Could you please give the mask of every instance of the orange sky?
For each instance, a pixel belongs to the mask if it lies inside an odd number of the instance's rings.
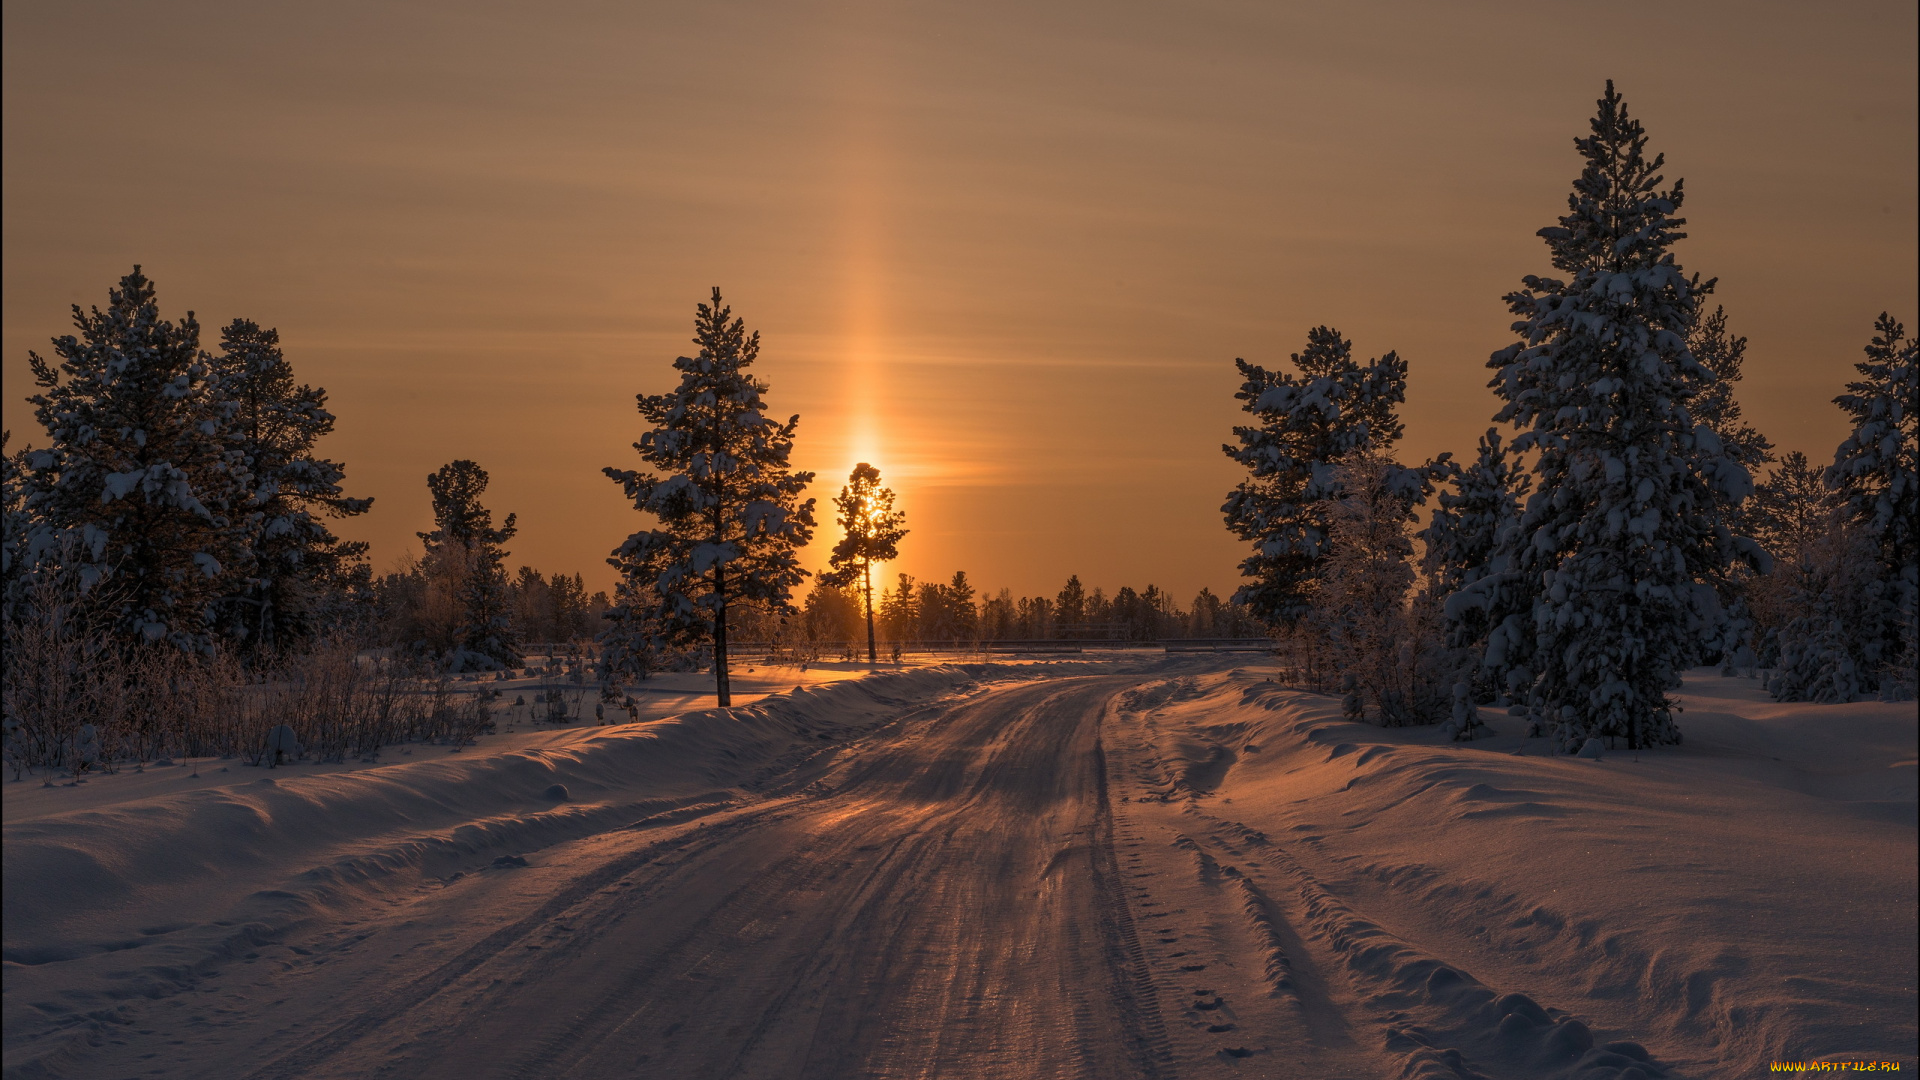
[[[1753,339],[1742,398],[1753,421],[1780,444],[1825,460],[1843,432],[1835,395],[1882,309],[1916,322],[1916,20],[1911,2],[1859,4],[911,4],[120,4],[8,2],[4,9],[4,417],[18,444],[36,440],[24,360],[137,261],[156,279],[168,314],[194,308],[210,332],[237,315],[278,327],[302,378],[329,388],[340,427],[325,448],[377,508],[339,531],[371,542],[384,570],[429,522],[425,475],[453,457],[477,458],[495,477],[488,504],[521,517],[512,559],[610,584],[605,554],[640,522],[599,468],[634,464],[634,393],[666,389],[697,303],[715,283],[762,337],[773,412],[802,414],[797,464],[820,471],[821,517],[855,459],[871,458],[898,490],[911,527],[899,569],[1049,594],[1073,571],[1091,585],[1230,590],[1239,553],[1217,510],[1237,474],[1218,449],[1236,418],[1234,356],[1277,364],[1316,322],[1339,326],[1368,357],[1396,348],[1412,365],[1403,457],[1468,451],[1494,409],[1483,361],[1507,340],[1501,295],[1546,265],[1535,231],[1560,213],[1577,161],[1570,145],[1612,76],[1689,190],[1683,265],[1718,277],[1735,330]],[[828,527],[808,555],[817,566],[836,535]]]

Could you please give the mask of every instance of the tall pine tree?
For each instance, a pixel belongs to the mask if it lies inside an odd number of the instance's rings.
[[[247,572],[249,480],[243,453],[230,436],[234,409],[199,346],[199,327],[191,312],[177,324],[161,318],[154,285],[137,266],[110,292],[107,310],[72,308],[77,334],[53,339],[57,364],[30,353],[29,361],[40,391],[29,399],[50,442],[26,455],[24,511],[30,519],[26,561],[58,560],[89,588],[112,576],[113,586],[102,594],[106,617],[128,642],[166,640],[190,649],[210,648],[215,607],[229,575]]]
[[[1866,348],[1867,359],[1856,365],[1861,377],[1833,400],[1849,415],[1854,429],[1837,449],[1833,466],[1825,474],[1848,524],[1861,533],[1878,557],[1877,582],[1870,587],[1875,614],[1870,625],[1859,628],[1866,679],[1904,696],[1911,691],[1915,659],[1916,613],[1920,608],[1920,341],[1907,339],[1901,324],[1883,312],[1875,324],[1875,336]]]
[[[1647,157],[1645,132],[1609,82],[1588,136],[1575,141],[1585,165],[1558,225],[1539,231],[1564,279],[1529,276],[1507,299],[1520,341],[1492,355],[1493,388],[1506,403],[1495,418],[1519,427],[1513,450],[1534,453],[1535,485],[1516,528],[1505,531],[1495,555],[1502,568],[1470,588],[1493,619],[1486,657],[1539,720],[1552,724],[1563,747],[1577,751],[1589,737],[1618,737],[1632,747],[1679,741],[1667,691],[1677,685],[1679,670],[1702,650],[1728,648],[1728,624],[1710,583],[1738,555],[1764,559],[1753,542],[1736,539],[1720,522],[1717,508],[1750,492],[1752,480],[1709,425],[1689,414],[1689,400],[1714,378],[1686,348],[1698,301],[1670,248],[1680,239],[1682,184],[1662,190],[1663,157]]]
[[[372,498],[350,498],[343,494],[344,466],[314,454],[315,443],[333,430],[335,417],[326,408],[326,390],[295,383],[292,368],[282,352],[277,331],[238,318],[222,330],[222,350],[211,361],[223,395],[233,404],[232,431],[250,474],[248,554],[244,572],[232,576],[233,589],[222,602],[224,629],[250,652],[269,652],[295,645],[344,613],[348,596],[370,588],[365,543],[340,541],[323,520],[359,515],[371,508]]]
[[[608,644],[625,655],[642,656],[653,650],[711,642],[718,704],[730,706],[726,615],[729,604],[746,600],[783,615],[795,612],[790,594],[805,576],[795,552],[812,538],[814,501],[798,498],[814,476],[789,467],[797,415],[782,424],[765,417],[767,384],[747,372],[759,353],[759,333],[748,334],[741,319],[732,319],[716,286],[710,304],[699,304],[695,324],[698,355],[675,359],[680,385],[664,395],[637,395],[639,413],[653,426],[633,445],[645,462],[662,473],[607,468],[605,474],[621,485],[637,509],[657,519],[658,527],[634,532],[608,560],[625,579]]]

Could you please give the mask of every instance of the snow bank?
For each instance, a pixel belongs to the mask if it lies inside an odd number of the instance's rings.
[[[440,875],[496,852],[524,852],[630,822],[721,807],[738,799],[737,788],[783,755],[804,754],[976,681],[983,667],[944,666],[878,674],[764,699],[755,704],[603,729],[562,746],[390,765],[331,775],[271,775],[235,786],[170,794],[6,824],[4,849],[4,957],[12,985],[16,969],[134,951],[169,954],[155,969],[135,978],[136,958],[121,956],[114,965],[134,993],[142,980],[180,978],[196,954],[228,952],[353,892],[374,889],[400,869]]]
[[[1294,867],[1310,926],[1381,1009],[1418,1013],[1396,1036],[1409,1075],[1447,1069],[1447,1051],[1545,1076],[1605,1064],[1628,1069],[1648,1056],[1681,1074],[1748,1075],[1777,1060],[1914,1060],[1916,994],[1916,716],[1910,704],[1782,705],[1766,699],[1755,683],[1695,671],[1681,697],[1685,745],[1648,752],[1605,752],[1598,761],[1549,754],[1546,740],[1523,738],[1517,721],[1494,720],[1495,738],[1454,744],[1433,728],[1382,729],[1343,720],[1337,700],[1235,675],[1173,680],[1131,702],[1153,712],[1151,742],[1159,764],[1158,796],[1241,830],[1246,844]]]

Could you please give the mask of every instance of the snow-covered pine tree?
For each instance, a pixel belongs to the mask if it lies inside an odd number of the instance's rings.
[[[364,596],[371,589],[365,542],[341,541],[323,520],[359,515],[371,508],[372,498],[350,498],[343,494],[344,465],[314,455],[316,442],[332,431],[335,417],[326,408],[326,390],[296,383],[275,330],[238,318],[222,330],[222,350],[210,362],[225,397],[233,403],[232,431],[250,474],[249,522],[250,555],[244,574],[232,575],[233,590],[221,603],[225,631],[251,653],[272,652],[298,643],[346,614],[352,596]]]
[[[752,601],[782,615],[794,613],[790,594],[805,576],[794,553],[812,537],[814,500],[799,498],[814,474],[793,471],[789,463],[798,416],[780,424],[765,417],[767,384],[747,372],[759,352],[759,334],[747,334],[743,320],[731,319],[716,286],[710,304],[698,305],[695,338],[699,355],[674,360],[681,384],[667,394],[637,396],[639,412],[652,426],[634,446],[646,463],[666,474],[608,468],[605,474],[621,485],[637,509],[658,519],[659,527],[634,532],[609,559],[628,584],[608,642],[636,657],[651,649],[712,641],[718,703],[730,706],[725,610],[735,600]],[[655,642],[612,642],[614,634],[645,634]]]
[[[521,659],[512,619],[511,590],[503,564],[507,553],[501,546],[517,533],[516,516],[509,513],[501,527],[494,528],[490,511],[479,501],[491,479],[476,462],[462,458],[445,465],[427,478],[437,528],[419,535],[425,547],[429,577],[436,578],[450,591],[453,608],[453,624],[446,658],[453,671],[517,666]]]
[[[1328,553],[1327,529],[1331,504],[1340,497],[1333,463],[1355,452],[1387,450],[1403,433],[1394,408],[1405,398],[1406,363],[1391,352],[1362,366],[1352,358],[1351,342],[1324,325],[1309,331],[1307,349],[1290,357],[1299,373],[1271,370],[1235,359],[1244,382],[1236,397],[1258,425],[1234,428],[1239,446],[1223,446],[1223,451],[1252,474],[1232,491],[1222,509],[1230,530],[1255,548],[1240,566],[1245,581],[1232,598],[1272,627],[1290,626],[1306,612],[1320,562]]]
[[[869,463],[860,462],[851,470],[848,482],[834,499],[843,536],[828,558],[831,570],[821,576],[822,583],[838,588],[857,584],[863,600],[870,665],[877,662],[874,603],[871,576],[872,565],[897,559],[899,541],[909,533],[904,527],[905,513],[894,510],[895,496],[893,490],[881,486],[881,473]]]
[[[1490,624],[1487,611],[1473,602],[1448,603],[1468,588],[1498,569],[1495,559],[1501,532],[1517,525],[1520,500],[1526,496],[1532,480],[1509,457],[1498,430],[1490,427],[1480,440],[1475,461],[1462,467],[1449,462],[1437,474],[1452,489],[1439,491],[1426,528],[1417,534],[1424,547],[1422,568],[1426,581],[1419,603],[1423,616],[1443,623],[1448,647],[1459,651],[1463,669],[1459,679],[1468,685],[1468,706],[1501,693],[1500,685],[1486,681],[1482,665]]]
[[[1507,299],[1520,341],[1492,355],[1493,389],[1506,403],[1495,418],[1521,428],[1512,449],[1534,453],[1534,487],[1516,528],[1504,532],[1495,556],[1502,568],[1469,588],[1492,618],[1486,659],[1571,752],[1593,737],[1622,738],[1633,748],[1680,740],[1668,695],[1688,659],[1729,646],[1727,621],[1710,584],[1736,556],[1764,562],[1765,554],[1718,523],[1716,508],[1749,494],[1752,480],[1711,428],[1688,413],[1688,398],[1713,378],[1686,349],[1697,301],[1670,248],[1680,239],[1682,182],[1662,191],[1664,158],[1646,156],[1647,137],[1609,81],[1588,135],[1575,143],[1586,163],[1558,225],[1539,231],[1565,280],[1531,276]]]
[[[1868,358],[1855,366],[1863,378],[1847,384],[1848,392],[1833,399],[1850,416],[1854,429],[1836,450],[1834,464],[1825,475],[1848,525],[1865,538],[1878,557],[1877,581],[1867,587],[1873,602],[1867,623],[1857,628],[1867,688],[1888,691],[1900,697],[1911,696],[1916,656],[1916,613],[1920,611],[1920,340],[1908,340],[1900,323],[1883,312],[1875,324],[1875,335],[1865,350]]]
[[[1498,430],[1490,427],[1479,441],[1476,459],[1463,467],[1449,462],[1436,477],[1452,489],[1439,491],[1427,526],[1417,534],[1424,547],[1422,566],[1428,595],[1441,604],[1457,591],[1487,575],[1501,529],[1517,521],[1519,503],[1526,495],[1532,479],[1511,462]],[[1469,626],[1469,637],[1484,638],[1484,626],[1475,634]]]
[[[72,307],[77,333],[52,340],[57,363],[28,354],[40,392],[29,398],[50,443],[26,454],[25,511],[31,520],[27,560],[73,561],[63,568],[90,588],[112,574],[108,618],[125,642],[167,640],[195,651],[212,647],[211,620],[229,574],[246,573],[248,477],[242,453],[229,438],[233,409],[199,348],[199,327],[191,312],[178,324],[161,319],[153,282],[136,266],[110,293],[108,309]]]

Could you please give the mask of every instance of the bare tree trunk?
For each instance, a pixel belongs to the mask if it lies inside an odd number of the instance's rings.
[[[863,584],[867,630],[867,638],[870,667],[877,664],[877,655],[874,618],[871,591],[871,560],[863,560]]]
[[[717,705],[723,708],[731,706],[731,699],[728,666],[727,612],[725,585],[724,563],[716,562],[714,569],[715,577],[715,594],[718,602],[715,618],[715,649],[713,667],[716,683]]]

